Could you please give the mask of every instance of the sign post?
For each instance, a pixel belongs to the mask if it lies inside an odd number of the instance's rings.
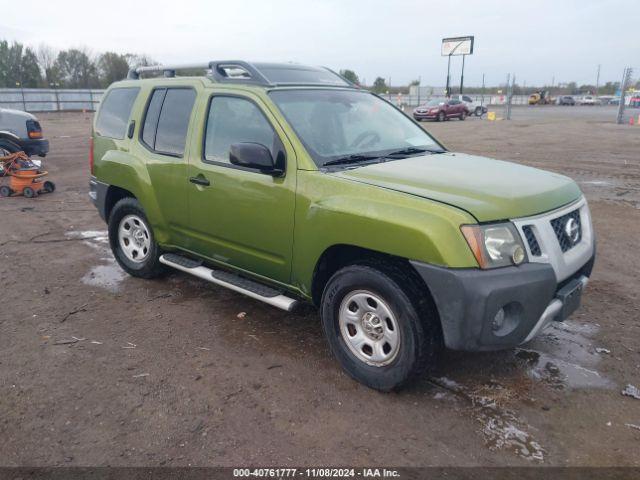
[[[448,57],[447,77],[446,86],[446,96],[450,98],[450,68],[451,56],[456,55],[463,55],[463,61],[460,88],[460,92],[461,94],[463,89],[465,56],[473,54],[474,40],[474,36],[466,36],[464,37],[457,37],[445,38],[442,40],[441,55]]]

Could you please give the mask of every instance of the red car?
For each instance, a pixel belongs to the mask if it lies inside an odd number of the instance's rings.
[[[413,116],[415,120],[420,121],[430,119],[430,120],[443,121],[452,118],[458,118],[463,121],[470,113],[465,103],[459,100],[453,99],[441,100],[435,99],[428,101],[425,105],[417,107],[413,112]]]
[[[640,94],[635,93],[630,99],[630,100],[629,106],[632,108],[640,108]]]

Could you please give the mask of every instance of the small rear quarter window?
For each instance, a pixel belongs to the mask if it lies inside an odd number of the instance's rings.
[[[117,139],[124,139],[133,104],[139,92],[139,88],[135,87],[129,88],[117,88],[110,91],[102,101],[98,115],[95,130],[97,135]]]

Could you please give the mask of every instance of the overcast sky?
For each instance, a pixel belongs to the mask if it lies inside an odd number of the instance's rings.
[[[619,80],[626,65],[640,67],[640,6],[637,1],[599,0],[522,1],[395,0],[189,0],[173,1],[164,6],[161,0],[109,0],[102,2],[59,0],[33,0],[21,3],[14,0],[0,0],[0,39],[16,40],[37,47],[42,41],[58,49],[86,46],[95,54],[105,51],[144,53],[161,62],[190,62],[214,59],[243,59],[259,61],[288,61],[325,65],[335,69],[351,68],[369,83],[378,75],[399,86],[421,76],[423,85],[445,85],[447,58],[440,56],[441,39],[448,36],[475,35],[475,53],[466,60],[465,85],[480,85],[485,72],[487,84],[503,83],[508,72],[516,73],[518,83],[530,85],[574,80],[579,83],[595,83],[597,66],[601,64],[601,82]],[[461,56],[452,60],[452,81],[459,82]]]

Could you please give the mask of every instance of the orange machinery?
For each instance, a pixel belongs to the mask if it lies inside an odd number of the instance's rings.
[[[0,197],[8,197],[15,194],[19,195],[23,195],[28,198],[32,198],[41,193],[52,193],[55,189],[55,184],[50,181],[45,181],[44,178],[48,173],[39,169],[29,158],[24,152],[17,152],[4,157],[0,157],[0,164],[2,165],[5,175],[10,177],[9,185],[4,185],[0,186]]]

